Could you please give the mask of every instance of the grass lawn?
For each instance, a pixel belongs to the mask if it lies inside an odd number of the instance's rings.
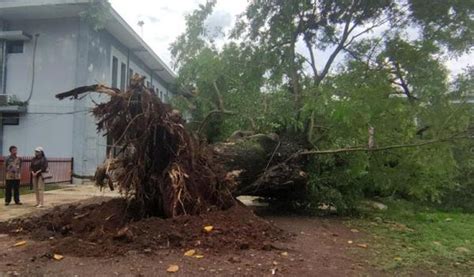
[[[384,203],[388,206],[388,210],[367,212],[359,219],[352,219],[347,222],[350,228],[361,230],[369,234],[365,239],[368,248],[357,248],[356,252],[365,256],[370,263],[392,274],[407,275],[433,274],[446,275],[469,275],[474,274],[474,214],[455,212],[445,212],[404,201],[389,201]]]
[[[45,191],[55,190],[58,189],[62,188],[62,186],[58,184],[46,184],[45,187]],[[25,186],[27,187],[21,187],[20,190],[20,196],[23,195],[31,193],[35,193],[34,192],[33,190],[30,190],[29,186]],[[0,199],[4,198],[5,196],[5,188],[0,188]]]

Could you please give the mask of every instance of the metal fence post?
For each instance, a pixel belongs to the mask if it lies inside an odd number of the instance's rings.
[[[73,172],[74,168],[74,159],[72,156],[71,161],[70,176],[70,184],[73,184],[73,174],[74,170]]]

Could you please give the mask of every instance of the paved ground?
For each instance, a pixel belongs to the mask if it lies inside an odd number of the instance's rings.
[[[35,213],[39,213],[46,209],[52,208],[52,207],[69,203],[77,202],[95,197],[117,197],[118,193],[106,189],[102,192],[96,187],[91,184],[84,184],[80,185],[64,185],[64,188],[56,190],[46,191],[44,196],[45,206],[44,208],[40,209],[34,207],[36,202],[34,193],[22,195],[21,200],[23,204],[22,206],[11,204],[8,206],[4,206],[3,198],[0,205],[0,222],[9,220],[14,218],[31,215]]]

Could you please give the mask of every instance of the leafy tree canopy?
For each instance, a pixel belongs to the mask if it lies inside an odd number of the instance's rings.
[[[472,68],[452,79],[444,64],[445,57],[470,52],[472,48],[474,2],[458,0],[436,1],[408,0],[343,0],[331,1],[309,0],[288,1],[280,0],[256,0],[249,3],[222,47],[217,47],[205,24],[215,5],[216,1],[210,1],[186,17],[187,29],[171,46],[183,94],[175,102],[191,116],[191,126],[203,134],[211,141],[223,139],[235,130],[250,129],[259,132],[295,132],[305,135],[315,149],[334,149],[368,145],[369,136],[379,146],[409,143],[426,140],[466,137],[472,122],[472,106],[466,100],[472,93]],[[374,153],[366,152],[316,157],[311,171],[317,202],[340,203],[342,207],[347,206],[351,196],[370,193],[381,195],[401,195],[418,199],[439,200],[447,189],[464,182],[460,171],[466,172],[474,168],[460,170],[461,161],[455,150],[472,148],[472,140],[456,140],[451,143]]]

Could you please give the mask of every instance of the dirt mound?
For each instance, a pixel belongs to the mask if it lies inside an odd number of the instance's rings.
[[[114,199],[102,203],[83,206],[79,205],[69,205],[58,207],[41,217],[17,220],[4,224],[0,224],[0,232],[7,232],[19,235],[26,234],[37,240],[49,240],[54,252],[78,256],[107,256],[120,255],[132,250],[144,252],[150,252],[161,249],[177,248],[182,249],[201,249],[210,252],[222,252],[243,249],[262,249],[271,250],[273,241],[288,239],[289,235],[268,222],[256,216],[251,210],[239,204],[225,211],[213,211],[196,216],[185,215],[174,218],[165,219],[153,217],[138,220],[132,216],[133,207],[128,206],[126,201],[121,199]],[[206,231],[204,226],[212,226],[212,230]]]

